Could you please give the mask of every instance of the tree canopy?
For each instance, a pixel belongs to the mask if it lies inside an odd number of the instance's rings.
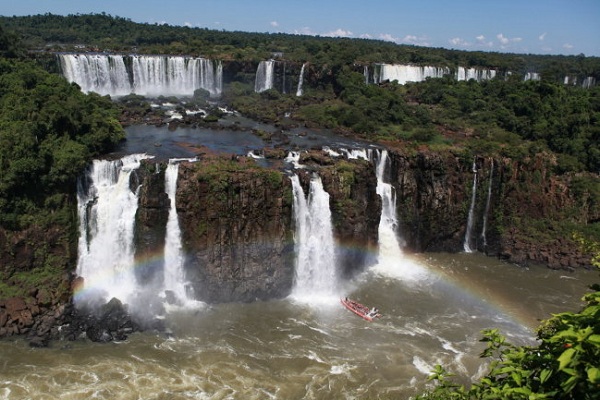
[[[6,227],[18,228],[34,220],[38,211],[45,207],[55,207],[63,202],[73,190],[77,178],[92,158],[108,151],[123,138],[123,131],[118,121],[118,112],[111,100],[94,94],[84,95],[77,85],[69,84],[60,76],[46,72],[33,62],[16,58],[0,58],[0,224]],[[12,41],[4,35],[0,35],[0,42]]]

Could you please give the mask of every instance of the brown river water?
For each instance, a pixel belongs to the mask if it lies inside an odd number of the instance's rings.
[[[464,383],[486,372],[485,361],[478,356],[483,347],[479,341],[482,329],[496,327],[514,344],[535,344],[535,329],[539,322],[556,312],[580,310],[582,296],[590,283],[599,281],[597,272],[585,271],[570,273],[539,268],[522,268],[477,254],[448,254],[434,253],[401,260],[391,266],[375,266],[346,284],[341,294],[379,308],[384,317],[370,323],[343,309],[338,299],[317,303],[288,299],[248,304],[202,305],[195,309],[173,310],[165,317],[170,334],[150,332],[133,334],[123,343],[97,344],[86,341],[56,342],[46,349],[32,349],[21,339],[0,341],[0,399],[315,399],[410,398],[426,388],[428,373],[435,364],[442,364]]]

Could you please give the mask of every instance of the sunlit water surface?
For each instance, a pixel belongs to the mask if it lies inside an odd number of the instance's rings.
[[[123,343],[96,344],[85,341],[53,343],[48,349],[33,349],[20,339],[0,342],[0,399],[314,399],[409,398],[425,388],[429,370],[438,362],[457,374],[464,383],[485,373],[485,363],[477,356],[484,347],[479,341],[482,328],[498,327],[514,344],[533,344],[537,322],[555,312],[579,310],[581,297],[590,283],[597,281],[598,274],[584,271],[572,274],[539,268],[524,269],[476,254],[427,254],[413,259],[374,267],[346,285],[340,294],[379,308],[384,316],[371,324],[345,310],[336,298],[327,304],[311,305],[310,301],[281,300],[248,304],[225,304],[169,314],[167,323],[172,333],[137,333]]]

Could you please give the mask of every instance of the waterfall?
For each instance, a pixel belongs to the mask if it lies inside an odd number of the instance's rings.
[[[402,257],[402,252],[397,239],[396,232],[397,227],[396,204],[396,198],[393,186],[384,181],[385,171],[388,161],[388,154],[387,150],[377,151],[376,168],[377,185],[376,192],[381,197],[382,205],[381,217],[379,227],[379,235],[380,257],[387,261],[389,257]]]
[[[470,208],[469,208],[467,224],[465,235],[464,243],[463,247],[465,252],[471,253],[475,250],[471,248],[471,234],[474,216],[475,204],[476,199],[477,177],[477,167],[475,159],[472,166],[473,176],[472,192]]]
[[[140,166],[141,160],[150,157],[145,155],[130,155],[115,161],[95,160],[85,178],[78,180],[78,207],[80,223],[79,254],[77,269],[77,274],[84,278],[85,291],[76,294],[75,301],[82,302],[88,300],[92,301],[99,297],[105,300],[115,297],[125,302],[136,290],[136,282],[133,270],[134,264],[134,248],[133,244],[135,217],[138,205],[137,188],[131,189],[130,176]]]
[[[298,97],[302,96],[303,92],[303,83],[305,68],[307,63],[304,63],[301,68],[299,77],[298,86],[296,94],[297,98]]]
[[[298,177],[296,174],[291,177],[294,199],[293,206],[296,229],[295,233],[296,253],[295,282],[292,297],[309,302],[328,301],[335,295],[338,287],[338,281],[335,251],[335,247],[329,202],[329,194],[324,190],[320,177],[314,175],[311,180],[308,198],[306,198]]]
[[[179,164],[182,161],[195,161],[195,159],[170,159],[165,174],[165,190],[170,200],[170,207],[166,230],[165,250],[164,281],[164,287],[165,291],[171,291],[179,302],[186,303],[189,299],[186,287],[186,282],[184,268],[184,256],[182,251],[181,234],[176,205],[176,193]]]
[[[130,94],[132,90],[128,73],[122,56],[118,55],[78,54],[59,54],[60,63],[64,77],[70,82],[74,82],[78,84],[83,92],[95,92],[102,95],[121,96]]]
[[[217,73],[212,61],[204,58],[190,58],[178,56],[133,56],[132,63],[134,92],[141,95],[150,96],[159,96],[178,95],[191,96],[197,88],[206,89],[214,98],[221,93],[222,67],[217,66]]]
[[[220,61],[215,63],[209,59],[177,56],[133,56],[94,54],[60,54],[60,58],[63,74],[68,81],[77,83],[84,92],[96,92],[102,95],[121,96],[133,93],[145,96],[167,96],[171,95],[192,96],[195,90],[201,88],[207,90],[212,97],[219,97],[222,91],[222,65]],[[127,69],[125,60],[131,58],[131,73]]]
[[[455,78],[459,81],[467,81],[472,79],[479,82],[492,79],[496,76],[497,70],[469,68],[459,67],[458,68]]]
[[[494,161],[492,157],[491,162],[488,189],[485,209],[483,217],[483,223],[481,236],[483,241],[483,245],[487,247],[487,240],[486,236],[488,216],[489,212],[492,192],[492,182],[493,184],[492,177],[493,179]]]
[[[440,78],[449,73],[448,68],[441,68],[430,66],[398,65],[392,64],[383,64],[381,67],[381,74],[376,78],[375,83],[377,83],[388,80],[391,81],[396,81],[402,85],[408,82],[419,82],[423,81],[427,78]]]
[[[369,85],[369,70],[367,65],[365,65],[363,69],[363,74],[365,78],[365,84]]]
[[[259,93],[273,88],[274,73],[274,69],[275,61],[270,60],[268,61],[261,61],[258,66],[256,73],[255,84],[255,92]]]

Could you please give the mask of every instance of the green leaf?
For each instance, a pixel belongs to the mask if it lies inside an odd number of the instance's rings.
[[[512,378],[518,386],[521,386],[522,383],[521,376],[520,374],[516,372],[512,372],[511,375]]]
[[[573,357],[575,353],[575,349],[571,348],[568,348],[560,355],[558,359],[559,363],[559,370],[563,370],[572,360]]]
[[[542,384],[544,383],[552,376],[553,372],[554,371],[547,369],[545,369],[541,371],[540,376],[540,381]]]
[[[600,345],[600,335],[598,334],[593,334],[595,335],[591,335],[586,339],[590,342],[596,345]]]
[[[591,383],[600,383],[600,368],[594,367],[592,367],[587,369],[587,373],[588,379]]]

